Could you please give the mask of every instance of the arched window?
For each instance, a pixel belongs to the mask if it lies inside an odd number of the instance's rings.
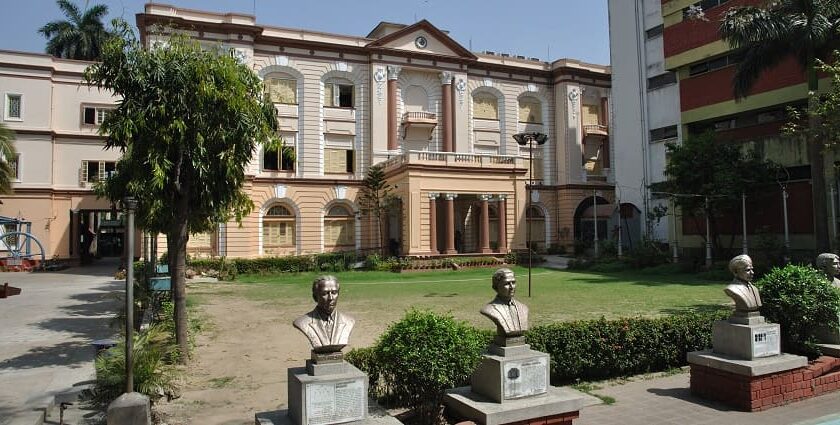
[[[288,253],[289,248],[294,248],[295,244],[295,217],[288,207],[280,205],[274,205],[268,210],[263,218],[263,252],[266,254],[272,254],[279,255]]]
[[[533,98],[527,97],[519,99],[519,122],[541,124],[542,122],[541,105],[539,101]]]
[[[264,78],[265,93],[272,102],[284,104],[297,104],[297,81],[292,76],[285,74],[270,74]]]
[[[355,217],[347,206],[335,205],[328,210],[324,220],[324,236],[325,246],[329,248],[335,248],[350,247],[354,246],[355,238]]]
[[[536,206],[532,206],[526,210],[526,218],[530,226],[530,235],[529,239],[532,247],[536,250],[544,249],[545,245],[545,216],[542,210]]]
[[[494,95],[487,93],[478,93],[473,98],[473,116],[477,119],[484,119],[497,120],[499,119],[498,110],[498,100]]]

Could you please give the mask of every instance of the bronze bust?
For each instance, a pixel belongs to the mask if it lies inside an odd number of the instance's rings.
[[[492,286],[498,295],[492,301],[484,306],[479,312],[491,320],[497,325],[497,335],[505,337],[513,337],[520,336],[529,329],[528,320],[529,309],[526,305],[517,301],[513,298],[515,293],[516,281],[513,271],[506,268],[500,268],[494,274],[492,280]]]
[[[293,325],[307,337],[312,346],[315,353],[327,353],[340,352],[348,343],[355,321],[352,317],[337,311],[336,307],[340,290],[339,282],[334,276],[324,275],[316,278],[312,285],[312,295],[317,304],[316,308],[304,315],[294,320]]]

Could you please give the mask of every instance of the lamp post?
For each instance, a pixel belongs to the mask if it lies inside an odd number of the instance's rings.
[[[783,261],[785,265],[789,263],[789,256],[790,244],[788,218],[787,201],[788,198],[787,185],[790,179],[790,174],[786,168],[780,168],[783,173],[777,172],[776,180],[780,187],[782,194],[783,215],[784,225]]]
[[[134,230],[134,213],[137,206],[137,201],[132,197],[127,197],[122,200],[122,205],[126,212],[127,218],[125,231],[126,239],[126,334],[125,351],[126,393],[133,393],[133,327],[134,323],[133,312],[133,282]]]
[[[532,200],[533,174],[533,143],[535,142],[539,145],[543,145],[547,140],[547,135],[539,132],[524,132],[515,134],[513,136],[519,146],[529,146],[529,183],[527,193],[528,198],[526,216],[528,259],[528,296],[531,297],[532,246],[531,223],[531,219],[527,216],[531,214]]]

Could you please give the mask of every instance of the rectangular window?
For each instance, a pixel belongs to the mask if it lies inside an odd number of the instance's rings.
[[[271,101],[275,103],[288,104],[297,104],[297,100],[296,96],[297,90],[296,80],[292,79],[272,78],[265,78],[265,87],[266,93]]]
[[[102,123],[113,108],[87,106],[83,108],[83,123],[87,125],[101,125]]]
[[[14,159],[10,163],[11,171],[11,175],[14,180],[20,180],[20,154],[17,154]]]
[[[692,76],[707,72],[709,71],[709,62],[705,61],[691,66],[689,68],[689,75]]]
[[[350,149],[332,149],[328,148],[324,150],[324,173],[350,173],[354,172],[354,150]]]
[[[325,245],[332,246],[346,246],[353,245],[355,237],[354,232],[355,227],[352,219],[345,219],[343,220],[335,220],[325,221],[325,237],[324,235]]]
[[[671,126],[665,127],[650,130],[650,136],[651,142],[669,139],[676,138],[678,134],[677,128],[676,124]]]
[[[646,30],[646,37],[647,39],[651,39],[662,35],[664,30],[664,26],[665,25],[661,24]]]
[[[325,83],[324,102],[324,106],[333,107],[341,107],[350,108],[354,107],[353,96],[353,86],[349,85],[329,83]]]
[[[106,179],[114,175],[116,171],[116,162],[112,161],[95,161],[83,160],[81,165],[80,174],[80,181],[83,183],[90,183]]]
[[[541,106],[538,102],[522,100],[519,104],[519,121],[526,123],[535,123],[539,124],[542,123],[541,110]]]
[[[676,73],[672,72],[667,72],[663,74],[648,78],[648,90],[656,89],[667,85],[676,83]]]
[[[7,93],[6,96],[5,120],[15,120],[17,121],[22,120],[23,113],[22,94],[17,94]]]
[[[292,146],[284,146],[282,149],[282,154],[280,150],[265,149],[263,156],[263,169],[271,171],[294,171],[295,162],[294,147]]]
[[[473,112],[474,118],[485,119],[498,120],[498,102],[495,96],[489,95],[476,95],[473,99]]]
[[[583,104],[581,105],[582,125],[596,125],[600,124],[599,115],[600,117],[600,105],[595,105]]]

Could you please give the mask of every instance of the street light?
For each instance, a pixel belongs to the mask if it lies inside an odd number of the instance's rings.
[[[126,388],[126,393],[133,393],[133,328],[134,324],[133,313],[133,283],[134,229],[134,215],[137,205],[137,200],[132,197],[125,197],[122,202],[122,206],[126,212],[127,221],[125,230],[126,240],[126,335],[125,352]]]
[[[514,134],[513,137],[520,146],[529,146],[529,183],[527,193],[528,199],[526,216],[527,234],[528,260],[528,296],[531,297],[531,277],[532,262],[531,219],[527,216],[531,214],[532,202],[533,172],[533,143],[535,142],[539,145],[543,145],[547,140],[547,135],[539,132],[525,132]]]
[[[782,192],[783,215],[784,223],[784,234],[783,257],[784,264],[789,264],[790,241],[788,219],[787,200],[788,198],[787,185],[790,179],[790,172],[785,168],[780,168],[780,171],[777,171],[776,176],[777,183],[779,184]]]

